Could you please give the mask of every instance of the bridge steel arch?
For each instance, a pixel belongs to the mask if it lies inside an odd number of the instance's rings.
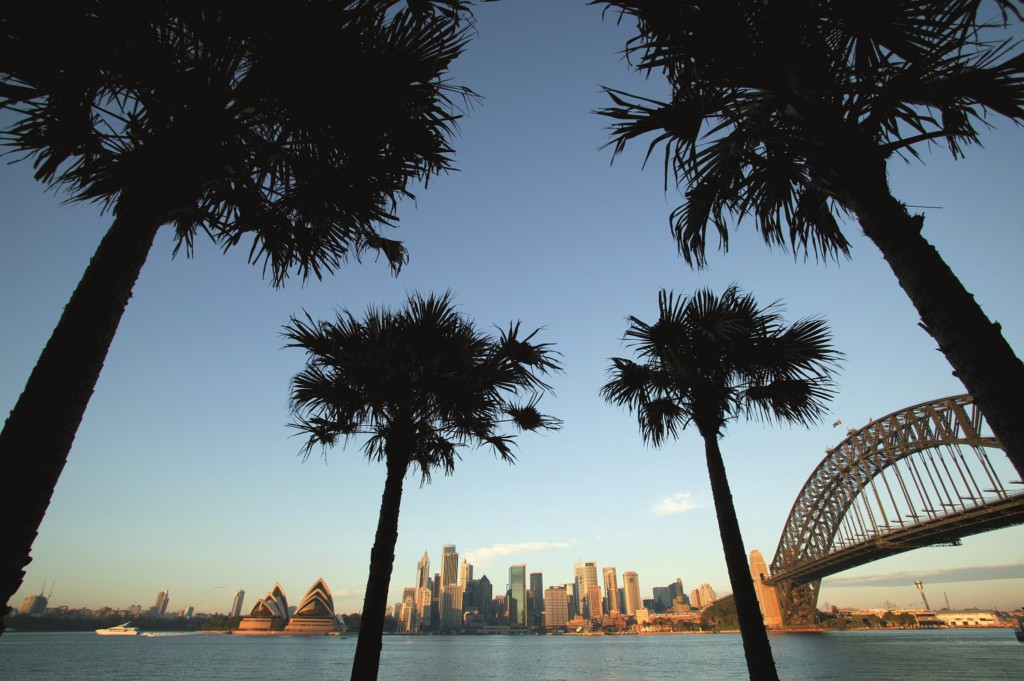
[[[771,566],[771,576],[763,581],[776,588],[786,626],[813,625],[821,578],[858,565],[923,546],[959,544],[961,537],[1024,522],[1024,490],[1008,487],[987,453],[1003,447],[988,431],[980,410],[968,394],[932,400],[892,413],[859,429],[848,430],[846,438],[830,450],[803,486],[791,510]],[[973,450],[974,456],[965,456],[963,449]]]

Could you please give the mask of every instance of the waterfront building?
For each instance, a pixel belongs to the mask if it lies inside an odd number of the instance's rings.
[[[637,608],[634,614],[635,614],[637,625],[642,625],[646,624],[650,621],[651,617],[651,611],[647,608]]]
[[[586,599],[586,606],[584,615],[587,619],[591,620],[603,618],[604,614],[602,603],[601,590],[601,586],[595,585],[588,588]]]
[[[630,615],[635,615],[637,610],[642,607],[639,582],[637,573],[632,571],[624,572],[623,579],[623,583],[625,607],[625,614]]]
[[[439,595],[447,585],[458,584],[459,555],[454,544],[445,544],[442,550]]]
[[[231,617],[240,617],[242,612],[243,602],[244,604],[245,591],[241,589],[238,589],[235,594],[229,615]]]
[[[607,602],[607,606],[606,611],[610,614],[616,614],[620,612],[618,592],[616,568],[612,567],[606,567],[602,570],[604,582],[604,586]]]
[[[767,628],[781,628],[783,624],[780,604],[775,587],[763,583],[762,580],[768,578],[770,574],[760,550],[753,550],[750,555],[750,571],[764,623]]]
[[[399,617],[397,623],[398,633],[417,633],[419,629],[419,625],[417,611],[414,601],[411,597],[405,599],[402,604]]]
[[[440,624],[442,630],[454,630],[461,629],[463,620],[463,600],[464,588],[458,584],[449,584],[443,588],[441,595],[440,608],[441,621]]]
[[[553,586],[546,590],[544,596],[544,625],[548,628],[564,627],[568,625],[569,617],[569,609],[568,594],[564,586]]]
[[[533,615],[538,616],[545,610],[544,597],[543,577],[541,572],[531,572],[529,576],[530,585],[530,589],[532,593],[532,597],[529,604],[529,609]]]
[[[508,611],[509,625],[515,627],[528,626],[527,577],[525,564],[517,564],[510,567],[509,574],[509,592]]]

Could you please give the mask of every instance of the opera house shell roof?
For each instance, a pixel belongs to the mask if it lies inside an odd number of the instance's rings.
[[[339,627],[335,617],[333,598],[329,589],[322,578],[316,581],[307,592],[293,614],[289,616],[287,600],[280,584],[276,584],[272,590],[255,604],[248,617],[243,618],[236,633],[241,634],[266,634],[325,635],[339,632]]]

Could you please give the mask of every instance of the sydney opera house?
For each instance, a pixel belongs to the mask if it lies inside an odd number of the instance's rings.
[[[275,584],[274,588],[252,608],[250,614],[242,619],[238,628],[232,633],[242,635],[338,635],[345,627],[335,616],[333,599],[330,591],[323,579],[318,579],[307,592],[297,608],[290,612],[286,597],[280,584]]]

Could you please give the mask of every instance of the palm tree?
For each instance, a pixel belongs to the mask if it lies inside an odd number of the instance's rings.
[[[1018,471],[1024,474],[1024,414],[1017,408],[1024,364],[922,233],[924,215],[912,215],[887,186],[887,164],[892,157],[918,158],[924,147],[943,144],[956,158],[978,140],[990,114],[1000,114],[1019,124],[1024,120],[1024,54],[999,31],[1013,16],[1021,18],[1018,0],[998,0],[1003,19],[987,23],[978,21],[982,0],[886,0],[882,2],[717,0],[671,3],[643,0],[600,0],[638,23],[638,34],[627,44],[627,53],[642,74],[663,73],[672,89],[669,101],[655,101],[608,89],[613,105],[598,112],[613,119],[612,136],[616,154],[632,139],[654,133],[648,154],[664,143],[665,167],[685,189],[686,203],[672,212],[670,223],[681,254],[689,264],[704,267],[707,227],[712,224],[724,250],[728,247],[729,219],[751,218],[767,244],[824,259],[848,256],[849,246],[835,215],[851,214],[883,255],[956,375],[976,400]]]
[[[752,296],[730,286],[720,298],[705,289],[688,298],[659,292],[659,317],[652,325],[630,315],[625,337],[639,361],[613,357],[609,381],[600,391],[607,402],[635,410],[643,440],[659,447],[668,437],[675,438],[692,423],[703,437],[710,480],[727,567],[737,609],[750,679],[777,681],[777,674],[751,577],[719,443],[725,424],[740,416],[810,425],[820,418],[833,392],[832,370],[842,355],[833,348],[827,327],[821,319],[804,319],[786,327],[776,303],[760,309]]]
[[[0,533],[0,604],[6,604],[20,586],[34,540],[124,310],[160,227],[172,226],[177,250],[190,254],[196,237],[205,232],[223,251],[244,242],[250,259],[279,287],[293,271],[305,279],[331,273],[351,257],[382,254],[396,274],[407,258],[402,243],[385,237],[380,228],[396,226],[395,201],[409,194],[409,183],[449,170],[452,150],[448,142],[460,113],[456,99],[476,97],[469,90],[445,83],[448,65],[461,53],[473,23],[462,0],[379,0],[317,1],[288,5],[212,5],[200,2],[79,0],[62,4],[58,13],[45,3],[14,3],[0,22],[0,110],[6,117],[0,140],[17,158],[33,160],[36,179],[69,194],[69,200],[97,202],[114,218],[0,434],[0,454],[5,462],[20,461],[19,486],[26,500],[10,510]]]
[[[361,681],[377,678],[388,590],[393,566],[403,482],[410,469],[418,472],[425,483],[436,469],[451,474],[464,446],[489,446],[499,458],[512,464],[514,436],[503,431],[507,423],[521,430],[558,429],[561,422],[537,410],[538,399],[551,388],[539,376],[561,369],[551,345],[532,341],[537,331],[523,337],[519,323],[512,324],[496,338],[480,332],[473,323],[455,310],[450,293],[438,296],[411,295],[404,310],[370,309],[361,320],[344,310],[334,322],[292,318],[284,333],[290,344],[307,352],[307,366],[292,379],[291,403],[297,430],[308,437],[302,452],[306,457],[317,444],[325,448],[360,437],[365,457],[386,464],[386,478],[370,565],[351,679]]]

